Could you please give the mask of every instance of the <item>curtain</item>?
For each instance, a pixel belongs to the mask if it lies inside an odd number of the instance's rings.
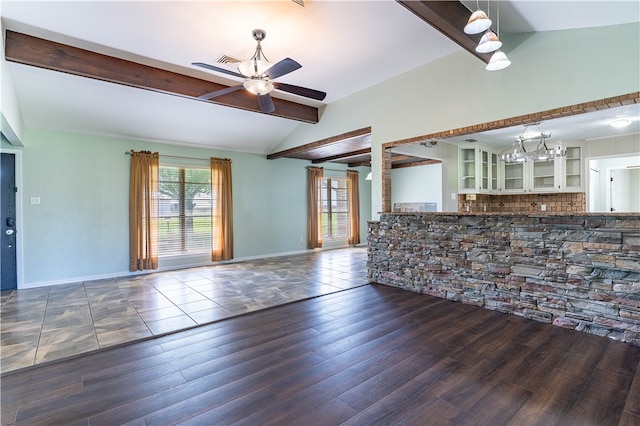
[[[308,167],[308,211],[307,216],[308,228],[307,232],[308,248],[313,249],[322,247],[322,199],[321,199],[323,175],[323,168],[315,167]]]
[[[359,197],[359,171],[349,170],[347,171],[349,198],[349,222],[350,226],[348,243],[351,245],[355,245],[360,243],[360,220]]]
[[[212,261],[229,260],[233,258],[233,230],[232,187],[231,159],[211,158],[211,182],[213,206],[212,207]]]
[[[130,271],[134,271],[158,268],[157,244],[158,236],[158,178],[159,154],[146,151],[135,152],[131,150],[129,215],[130,229],[130,246],[129,267]]]

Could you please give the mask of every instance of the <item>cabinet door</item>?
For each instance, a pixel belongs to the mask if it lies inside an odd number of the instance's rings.
[[[581,147],[566,147],[566,156],[564,160],[563,189],[577,191],[583,188],[582,168]]]
[[[494,153],[491,153],[491,160],[490,164],[491,170],[491,188],[490,186],[491,191],[497,191],[499,187],[498,184],[498,154]]]
[[[460,192],[475,192],[476,190],[477,179],[476,174],[476,152],[475,148],[461,148],[459,152],[459,167],[460,181],[459,186]]]
[[[480,167],[481,191],[488,191],[491,189],[490,187],[489,172],[490,174],[489,157],[489,152],[482,150],[480,152],[481,163]]]
[[[524,163],[504,163],[503,174],[504,179],[504,183],[503,188],[505,192],[520,192],[524,191],[525,186],[524,177]]]
[[[532,176],[530,189],[534,192],[552,191],[557,190],[556,178],[557,174],[554,160],[549,161],[535,161],[531,163],[531,170]]]

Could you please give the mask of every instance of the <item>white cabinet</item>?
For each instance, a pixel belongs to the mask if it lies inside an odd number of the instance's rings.
[[[498,187],[498,154],[482,147],[475,147],[471,148],[459,148],[459,193],[493,193],[497,191]]]
[[[459,148],[459,193],[473,193],[477,192],[477,184],[476,186],[478,172],[476,163],[477,163],[476,148]]]
[[[525,163],[501,163],[502,173],[502,184],[499,186],[500,192],[524,192],[525,188],[525,173],[524,169]]]
[[[570,146],[566,148],[566,155],[564,158],[564,166],[562,176],[561,189],[567,192],[580,192],[584,190],[583,166],[582,151],[581,147],[577,146]]]
[[[558,158],[551,161],[534,161],[529,163],[531,170],[530,169],[531,176],[529,188],[531,192],[540,192],[557,191],[559,188],[560,173],[559,166],[562,160]]]
[[[566,148],[566,156],[556,158],[551,161],[533,161],[517,163],[501,163],[501,181],[498,187],[501,193],[533,193],[556,192],[578,192],[583,190],[583,173],[582,150],[580,146],[571,146]]]

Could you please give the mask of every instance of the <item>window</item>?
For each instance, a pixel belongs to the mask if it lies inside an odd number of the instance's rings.
[[[159,171],[159,209],[158,256],[168,256],[210,253],[212,244],[212,219],[211,172],[209,168],[187,168],[160,166]]]
[[[348,178],[332,177],[330,178],[323,178],[321,194],[322,200],[322,233],[323,241],[333,242],[349,239],[349,219],[348,186]]]

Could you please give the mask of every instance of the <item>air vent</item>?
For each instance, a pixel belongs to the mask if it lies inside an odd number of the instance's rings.
[[[221,54],[215,61],[215,63],[220,64],[234,64],[239,63],[244,61],[242,60],[225,54]]]
[[[311,0],[292,0],[294,3],[302,7],[306,7],[313,1]]]

